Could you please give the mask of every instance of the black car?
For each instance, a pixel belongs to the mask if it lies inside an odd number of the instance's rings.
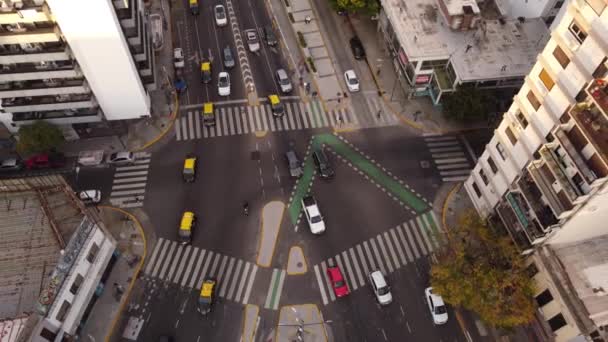
[[[313,153],[313,159],[316,166],[321,177],[326,179],[330,179],[334,177],[334,171],[330,164],[328,159],[326,155],[322,149],[316,149]]]
[[[271,26],[265,26],[263,29],[264,39],[265,39],[268,46],[276,46],[278,43],[276,36]]]
[[[360,39],[356,36],[350,39],[350,46],[355,59],[362,59],[366,56],[364,48]]]
[[[235,65],[235,61],[233,55],[232,50],[230,46],[226,46],[223,50],[223,54],[224,66],[227,68],[233,68]]]

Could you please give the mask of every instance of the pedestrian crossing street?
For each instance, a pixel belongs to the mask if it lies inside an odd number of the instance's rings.
[[[460,136],[423,133],[423,137],[425,142],[431,153],[432,158],[435,165],[438,170],[442,180],[446,182],[452,182],[463,181],[467,179],[473,167],[465,155],[465,153]]]
[[[328,265],[338,265],[351,292],[365,286],[368,281],[368,274],[376,270],[381,270],[384,275],[388,275],[394,272],[410,263],[435,251],[441,245],[437,218],[432,210],[409,221],[399,225],[336,255],[313,266],[323,304],[325,305],[336,300],[327,272]]]
[[[127,166],[117,166],[115,170],[112,187],[110,195],[110,203],[114,206],[122,208],[129,208],[142,207],[143,203],[151,154],[147,152],[134,152],[135,162]]]
[[[225,299],[244,304],[248,304],[255,277],[258,270],[258,266],[250,262],[197,247],[185,246],[173,241],[160,238],[156,245],[144,270],[145,275],[187,288],[200,289],[205,278],[212,277],[216,279],[218,285],[216,294]]]
[[[385,110],[382,102],[379,98],[367,97],[366,101],[369,109],[366,116],[358,117],[350,106],[329,111],[325,111],[320,101],[303,102],[298,100],[294,101],[284,101],[285,115],[279,118],[273,117],[269,103],[263,103],[258,106],[249,106],[245,104],[216,104],[215,108],[216,122],[215,126],[205,126],[202,121],[202,114],[201,109],[191,110],[182,113],[175,123],[174,129],[177,141],[181,141],[247,134],[253,133],[257,131],[283,131],[330,127],[338,128],[349,125],[355,125],[361,127],[379,127],[399,124],[399,120],[389,111]]]

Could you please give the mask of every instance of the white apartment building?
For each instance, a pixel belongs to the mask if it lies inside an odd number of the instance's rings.
[[[510,16],[509,10],[502,14],[494,0],[477,1],[473,0],[381,0],[382,7],[379,17],[379,29],[383,34],[385,42],[393,57],[392,62],[398,75],[401,86],[414,96],[430,96],[435,104],[439,104],[443,94],[453,92],[459,84],[473,84],[479,88],[517,88],[522,85],[525,76],[533,66],[535,57],[547,42],[549,35],[546,22],[530,9],[528,16]],[[555,3],[555,0],[543,0],[544,3]]]
[[[601,211],[589,209],[608,207],[608,198],[605,194],[608,177],[608,50],[608,3],[604,0],[573,0],[563,7],[552,25],[551,38],[538,56],[523,84],[465,184],[465,187],[479,214],[504,226],[518,247],[534,261],[539,274],[533,277],[537,281],[539,309],[554,338],[559,341],[570,341],[580,335],[589,337],[604,325],[602,319],[596,320],[608,307],[591,305],[576,291],[566,291],[575,297],[566,300],[554,290],[549,296],[546,291],[549,287],[560,288],[579,279],[581,283],[603,282],[602,276],[592,274],[578,275],[572,270],[563,272],[568,276],[560,278],[556,274],[556,268],[547,265],[556,260],[580,260],[571,256],[584,250],[582,231],[603,231]],[[582,303],[585,314],[575,314],[566,301]],[[608,261],[594,260],[591,264],[583,263],[578,269],[600,265]],[[550,297],[559,303],[547,311],[544,305]],[[581,247],[569,247],[579,242]],[[551,247],[555,252],[545,253]]]
[[[148,91],[155,89],[154,55],[148,20],[142,0],[0,0],[0,121],[12,132],[17,132],[20,126],[40,119],[62,126],[67,138],[73,138],[89,134],[93,131],[115,131],[120,120],[135,119],[149,116],[151,111]]]

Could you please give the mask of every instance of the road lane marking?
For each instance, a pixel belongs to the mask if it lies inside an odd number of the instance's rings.
[[[275,268],[271,276],[271,281],[268,289],[265,303],[264,308],[268,309],[270,306],[272,298],[275,283],[277,279],[277,276],[279,272],[279,270]]]
[[[204,258],[207,251],[201,248],[201,254],[199,257],[193,273],[189,287],[193,288],[196,284],[196,289],[199,289],[204,279],[206,272],[207,267],[214,253],[212,251],[208,251],[203,269],[200,275],[200,277],[198,272],[202,263]]]
[[[314,270],[318,285],[322,300],[323,304],[327,306],[328,302],[327,296],[325,292],[325,289],[323,285],[323,281],[322,281],[318,265],[314,265]]]
[[[325,261],[324,260],[321,264],[323,275],[322,275],[325,281],[325,283],[327,287],[330,298],[332,302],[336,300],[335,295],[330,281],[327,275],[327,265]]]
[[[418,246],[421,250],[421,255],[425,255],[428,254],[423,241],[419,234],[418,230],[414,221],[415,220],[410,220],[409,222],[409,226],[415,237],[418,244]]]
[[[414,260],[410,247],[408,244],[406,239],[402,230],[404,228],[400,225],[395,229],[401,243],[407,255],[409,262],[413,262]],[[404,264],[404,265],[407,264],[407,260]]]
[[[186,140],[190,139],[189,138],[187,134],[187,118],[185,117],[181,117],[183,118],[180,118],[181,127],[183,135],[183,139]]]
[[[179,245],[174,259],[172,264],[169,270],[169,272],[167,276],[167,280],[170,281],[176,269],[178,261],[180,260],[181,254],[183,250],[183,245]]]
[[[223,255],[223,256],[218,273],[216,277],[219,284],[220,285],[222,284],[222,280],[224,275],[224,271],[228,260],[230,258],[226,255]]]
[[[210,273],[209,274],[210,277],[215,277],[215,272],[217,269],[217,267],[221,258],[221,254],[217,253],[216,252],[216,256],[213,262]]]
[[[287,118],[289,121],[289,126],[292,130],[296,129],[296,126],[294,120],[293,115],[291,112],[291,107],[287,102],[285,105],[287,114]]]
[[[392,237],[392,241],[393,241],[395,245],[402,264],[404,267],[407,263],[407,260],[404,253],[401,245],[397,236],[395,227],[389,230]]]
[[[368,242],[369,241],[364,241],[363,243],[367,257],[370,262],[370,269],[367,273],[369,274],[370,272],[369,271],[374,271],[378,269],[374,260],[372,252],[371,253],[370,248]]]
[[[255,132],[256,131],[256,127],[254,123],[253,110],[254,109],[250,106],[246,106],[247,110],[249,121],[248,120],[251,129],[250,130],[251,132]]]
[[[123,172],[117,173],[113,176],[116,178],[121,178],[133,176],[140,176],[147,175],[148,171],[147,170],[145,171],[126,172]]]
[[[433,245],[429,239],[427,230],[422,221],[420,216],[416,217],[416,219],[417,224],[418,222],[418,227],[421,232],[425,242],[426,242],[427,246],[428,253],[431,253],[434,249]]]
[[[144,170],[149,168],[150,166],[149,162],[148,164],[144,164],[128,166],[117,167],[116,170],[118,172],[136,170]]]
[[[268,119],[270,126],[271,131],[275,131],[276,129],[275,125],[275,121],[271,112],[270,111],[266,111],[265,114],[265,118],[266,116],[270,119]]]
[[[434,148],[436,147],[453,146],[458,144],[458,142],[452,141],[442,141],[440,142],[426,142],[427,146]]]
[[[220,295],[221,297],[225,297],[226,292],[228,288],[228,286],[232,272],[232,270],[236,261],[235,257],[230,257],[230,260],[225,274],[226,274],[225,278],[223,278],[223,282],[220,285]]]
[[[316,121],[313,116],[314,116],[314,113],[312,109],[311,104],[312,103],[308,102],[304,104],[306,109],[305,112],[305,113],[309,120],[312,128],[317,128],[317,124]]]
[[[359,264],[355,255],[355,250],[352,246],[349,250],[350,256],[351,254],[351,259],[359,280],[359,284],[362,286],[366,285],[365,284],[365,281],[363,276],[362,275],[361,270]]]
[[[145,177],[137,177],[121,179],[115,179],[113,180],[113,184],[117,184],[135,182],[144,182],[147,180],[147,176],[143,176]],[[114,188],[114,185],[113,186]]]
[[[149,275],[156,260],[156,258],[160,249],[160,247],[163,243],[164,241],[168,241],[161,238],[157,241],[151,256],[147,264],[144,272]]]
[[[383,234],[385,240],[390,254],[391,255],[395,270],[399,269],[401,266],[398,259],[393,246],[391,242],[391,240],[389,236],[389,233],[385,231]]]
[[[172,259],[173,253],[174,250],[177,245],[178,244],[174,241],[171,241],[170,248],[167,257],[167,259],[164,263],[163,261],[163,266],[159,275],[159,279],[163,279],[167,269]]]
[[[197,110],[195,113],[194,111],[194,120],[195,126],[196,138],[199,139],[201,138],[201,116]]]
[[[112,186],[112,190],[116,190],[133,188],[137,188],[144,187],[144,189],[146,185],[145,181],[144,183],[134,183],[118,185],[114,185]]]
[[[241,119],[240,112],[238,108],[234,108],[233,115],[234,113],[234,122],[235,120],[237,134],[240,135],[242,134]]]
[[[258,266],[257,265],[253,265],[253,267],[246,290],[245,294],[243,298],[242,304],[248,304],[249,298],[252,288],[253,284],[258,268]]]
[[[194,126],[193,117],[193,113],[189,111],[187,117],[188,121],[188,125],[189,131],[188,129],[189,135],[192,139],[193,138],[195,137],[194,132]]]
[[[180,127],[179,122],[179,121],[174,125],[176,137],[176,141],[180,141],[182,140]]]
[[[110,195],[110,197],[121,197],[127,195],[136,195],[145,193],[145,188],[141,188],[139,189],[130,190],[116,191],[112,191]]]
[[[369,268],[368,268],[364,253],[363,252],[361,245],[362,244],[358,244],[356,247],[359,258],[360,259],[363,266],[364,274],[367,276],[370,272]]]
[[[416,259],[420,258],[420,254],[414,241],[414,237],[413,237],[411,232],[410,231],[409,226],[407,222],[404,222],[401,227],[406,233],[408,238],[407,239],[412,249]]]
[[[433,221],[433,217],[431,216],[430,212],[428,212],[423,215],[421,219],[423,223],[427,228],[429,231],[430,238],[435,248],[436,249],[440,248],[441,244],[439,240],[442,237],[438,235],[440,233],[436,227],[436,226],[435,222],[431,222]]]
[[[259,108],[262,126],[262,130],[266,131],[269,130],[269,127],[265,109],[264,106],[261,105],[261,106],[255,108]]]
[[[255,127],[256,127],[255,131],[261,131],[263,130],[260,118],[259,111],[259,106],[254,106],[256,107],[253,107],[255,122]]]
[[[301,117],[303,124],[304,128],[308,129],[310,127],[308,122],[306,119],[306,109],[305,104],[300,102],[298,105],[299,109],[300,107],[299,116]]]
[[[342,253],[342,258],[344,263],[346,267],[346,273],[348,273],[348,277],[353,287],[353,290],[355,290],[359,287],[356,280],[355,275],[350,264],[347,253],[348,252],[344,251]]]
[[[284,130],[286,130],[286,131],[290,129],[287,118],[287,115],[284,113],[279,119],[279,120],[282,124]]]
[[[383,261],[385,261],[387,266],[388,271],[389,272],[384,274],[387,275],[393,272],[393,267],[387,252],[385,245],[381,236],[381,234],[376,235],[376,239],[380,248],[381,253],[383,257]]]
[[[239,259],[236,265],[234,273],[234,277],[233,277],[231,285],[227,295],[227,299],[232,300],[236,286],[236,285],[239,281],[238,280],[239,275],[240,277],[240,272],[243,262],[243,260]]]
[[[275,310],[277,310],[279,305],[282,292],[285,278],[286,276],[286,270],[281,270],[280,277],[278,285],[276,294],[272,297],[274,297],[273,302],[274,303],[272,307]]]
[[[443,164],[459,162],[467,162],[467,159],[465,158],[447,158],[445,159],[435,160],[433,161],[437,164]]]
[[[194,263],[197,259],[197,255],[199,250],[197,247],[194,247],[192,251],[192,255],[190,256],[188,265],[182,278],[182,280],[180,284],[183,288],[184,287],[189,278],[192,274],[190,272]],[[204,256],[204,249],[200,257]]]
[[[240,280],[239,283],[238,289],[235,297],[234,300],[238,302],[240,300],[244,286],[246,282],[249,271],[250,266],[251,268],[251,263],[247,262],[245,262],[245,266]]]

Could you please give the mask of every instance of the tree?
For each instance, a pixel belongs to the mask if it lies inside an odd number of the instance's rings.
[[[329,0],[331,5],[334,10],[342,10],[346,11],[350,13],[358,13],[372,16],[373,15],[377,15],[379,12],[379,0]]]
[[[447,303],[468,309],[478,314],[485,322],[500,328],[510,328],[531,322],[534,316],[533,285],[531,278],[526,275],[524,259],[508,237],[500,236],[490,229],[472,209],[460,216],[456,227],[451,228],[446,248],[439,257],[439,262],[431,267],[431,283],[434,290],[442,296]]]
[[[448,118],[462,122],[469,122],[484,119],[487,117],[489,108],[488,103],[489,98],[487,94],[471,85],[459,85],[455,92],[444,95],[442,99],[443,109],[444,115]]]
[[[63,142],[64,138],[61,130],[56,126],[44,121],[37,121],[30,125],[24,125],[19,128],[19,138],[17,146],[17,150],[22,154],[28,154],[46,152],[50,151],[60,146]]]

